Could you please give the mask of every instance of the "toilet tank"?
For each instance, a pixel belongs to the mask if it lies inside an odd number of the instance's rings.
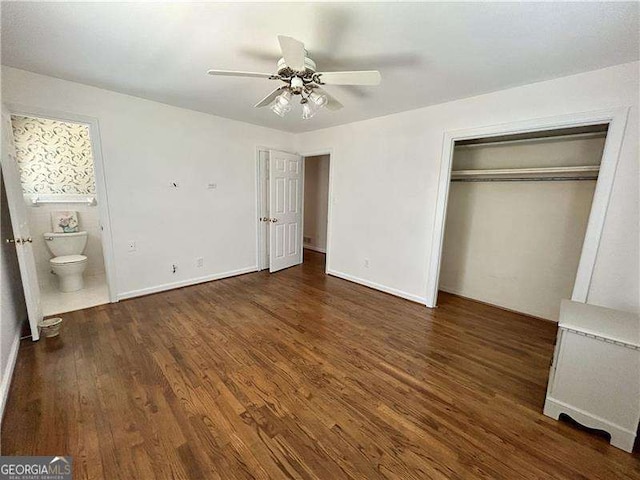
[[[54,257],[69,255],[79,255],[83,253],[87,242],[87,232],[81,231],[82,232],[66,233],[45,233],[44,237],[48,248]]]

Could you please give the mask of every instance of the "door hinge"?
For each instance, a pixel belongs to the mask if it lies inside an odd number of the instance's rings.
[[[9,238],[4,241],[7,243],[12,243],[19,244],[32,243],[33,241],[31,237],[26,237],[28,238]]]

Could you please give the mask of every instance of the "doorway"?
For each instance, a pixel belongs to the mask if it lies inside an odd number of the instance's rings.
[[[284,249],[273,242],[279,242],[278,230],[285,231],[284,235],[291,237],[299,237],[300,242],[298,247],[293,239],[289,241],[291,253],[299,256],[289,261],[287,266],[297,265],[312,257],[314,265],[322,264],[323,271],[326,271],[326,260],[328,245],[328,238],[330,182],[330,153],[323,153],[300,156],[300,176],[296,179],[301,190],[291,187],[282,193],[274,192],[273,188],[279,188],[277,178],[272,178],[271,171],[275,171],[278,177],[278,162],[273,161],[272,155],[292,155],[281,152],[259,148],[257,158],[257,196],[258,230],[257,248],[258,252],[258,270],[268,269],[272,272],[279,270],[275,256],[279,255],[278,251]],[[281,195],[293,211],[294,196],[300,203],[299,232],[293,228],[285,230],[280,219],[281,215],[275,214],[270,210],[282,208],[275,203]],[[289,177],[285,183],[294,185],[293,179]]]
[[[21,273],[26,295],[31,303],[38,306],[29,313],[31,324],[33,311],[41,318],[108,303],[113,299],[104,238],[108,223],[103,214],[106,208],[101,174],[102,167],[95,135],[98,130],[88,123],[36,115],[15,111],[3,113],[10,120],[2,126],[8,129],[12,143],[11,154],[2,159],[6,182],[13,183],[9,200],[13,225],[19,224],[20,233],[8,241],[15,243],[22,256]]]
[[[304,223],[303,248],[326,255],[328,218],[328,202],[330,159],[330,155],[323,155],[304,157]]]

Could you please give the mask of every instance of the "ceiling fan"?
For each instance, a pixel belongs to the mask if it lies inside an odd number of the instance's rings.
[[[308,56],[303,43],[291,37],[279,35],[278,39],[283,57],[277,61],[277,74],[218,70],[210,70],[206,73],[212,75],[262,78],[281,81],[285,83],[273,91],[253,107],[259,108],[271,105],[271,110],[282,118],[291,110],[293,97],[299,95],[303,110],[302,119],[308,119],[314,116],[321,108],[325,107],[330,110],[338,110],[344,106],[321,87],[325,85],[379,85],[382,76],[376,71],[317,72],[315,62]]]

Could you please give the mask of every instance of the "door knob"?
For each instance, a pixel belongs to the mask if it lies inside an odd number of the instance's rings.
[[[276,218],[272,218],[269,220],[273,223],[275,223],[279,220]]]
[[[33,241],[31,237],[27,237],[26,239],[22,239],[22,243],[32,243],[32,241]]]
[[[5,242],[10,244],[12,243],[16,243],[16,240],[12,238],[7,238],[5,241]]]

